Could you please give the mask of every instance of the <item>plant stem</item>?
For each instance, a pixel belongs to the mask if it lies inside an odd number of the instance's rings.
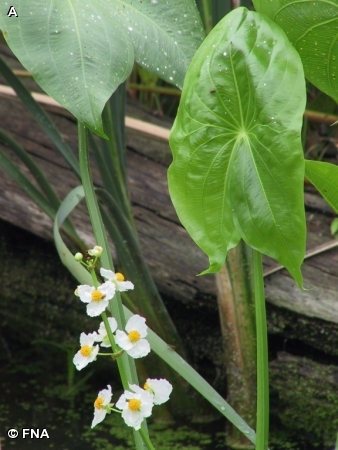
[[[264,287],[262,264],[262,256],[259,251],[253,250],[254,287],[255,299],[256,326],[257,352],[257,406],[256,429],[256,450],[266,450],[268,446],[269,422],[269,384],[268,361],[268,354],[267,331]]]
[[[87,130],[84,124],[78,122],[78,138],[80,171],[82,183],[89,214],[97,244],[103,247],[104,251],[100,258],[103,266],[114,271],[114,267],[98,203],[95,193],[90,167]],[[138,384],[138,380],[135,363],[126,353],[117,358],[117,363],[121,379],[124,389],[129,389],[129,383]],[[119,292],[116,292],[114,299],[110,301],[110,309],[117,322],[120,327],[124,327],[126,322],[122,304]],[[139,433],[134,430],[134,437],[137,450],[142,450],[143,446]],[[143,433],[147,434],[147,428],[146,421],[143,421],[142,428]],[[108,337],[110,328],[108,320],[106,326]]]
[[[152,444],[148,435],[141,429],[139,431],[140,434],[142,439],[148,450],[155,450],[154,446]]]
[[[131,83],[131,82],[127,84],[127,88],[131,90],[133,90],[149,92],[177,97],[181,97],[181,92],[179,89],[168,87],[150,85],[144,85],[136,83]]]
[[[203,17],[206,34],[209,34],[213,27],[212,24],[212,16],[210,0],[202,0],[202,15]]]
[[[256,415],[256,340],[254,298],[252,286],[252,254],[251,249],[242,240],[237,246],[228,252],[226,264],[216,275],[217,296],[224,349],[227,380],[227,400],[241,417],[245,419],[249,425],[254,426]],[[253,448],[247,437],[229,422],[227,423],[226,442],[230,448]]]

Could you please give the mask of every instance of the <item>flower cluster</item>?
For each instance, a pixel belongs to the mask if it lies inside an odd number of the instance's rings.
[[[87,304],[87,314],[91,317],[102,315],[104,321],[100,323],[98,331],[89,334],[81,333],[80,338],[80,350],[75,354],[73,361],[77,369],[81,370],[91,362],[95,361],[98,355],[102,355],[99,351],[99,346],[104,348],[111,347],[115,353],[104,353],[104,355],[111,355],[114,359],[121,355],[124,351],[134,359],[146,356],[151,350],[150,345],[146,338],[148,329],[145,319],[137,314],[130,317],[125,326],[125,331],[119,330],[115,317],[107,317],[105,313],[109,303],[118,291],[123,292],[135,288],[132,282],[126,281],[121,273],[101,268],[99,273],[106,281],[100,285],[97,281],[94,269],[97,259],[102,255],[103,247],[95,246],[83,255],[79,253],[75,254],[75,259],[87,268],[92,274],[95,286],[85,285],[78,286],[75,292],[82,302]],[[94,418],[92,422],[92,428],[105,419],[103,418],[112,411],[120,412],[127,425],[139,430],[143,419],[150,416],[154,405],[159,405],[167,401],[172,390],[172,385],[165,379],[148,379],[142,388],[134,384],[129,384],[130,390],[125,390],[115,405],[118,410],[114,409],[114,404],[111,403],[112,395],[111,385],[100,391],[94,403]]]
[[[109,325],[112,333],[116,332],[115,337],[115,341],[122,350],[135,359],[146,356],[151,350],[149,342],[145,338],[147,334],[147,328],[144,318],[138,315],[134,315],[127,321],[126,328],[127,333],[117,329],[117,323],[114,317],[108,318]],[[93,344],[98,341],[102,347],[111,347],[111,345],[106,328],[103,322],[101,322],[98,331],[89,334],[81,333],[80,340],[81,348],[74,357],[73,361],[79,371],[95,360],[99,350],[99,346]]]
[[[82,302],[87,304],[87,314],[91,317],[98,316],[104,312],[108,306],[109,302],[115,295],[116,291],[122,292],[133,289],[134,285],[129,281],[124,281],[124,276],[120,273],[114,273],[113,271],[101,268],[100,271],[101,276],[107,280],[107,281],[96,287],[88,285],[81,285],[76,289],[75,294],[79,297]]]
[[[125,390],[116,403],[115,407],[122,411],[122,417],[127,425],[134,428],[136,430],[140,430],[143,419],[151,416],[153,405],[159,405],[169,400],[169,397],[172,391],[172,386],[166,379],[147,379],[143,388],[133,384],[129,385],[130,390]],[[107,385],[108,389],[100,391],[97,398],[94,403],[94,418],[92,422],[92,428],[102,421],[108,412],[109,414],[113,409],[113,404],[110,403],[112,396],[111,387]]]

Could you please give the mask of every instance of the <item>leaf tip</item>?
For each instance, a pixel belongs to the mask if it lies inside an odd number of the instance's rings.
[[[208,275],[206,274],[212,274],[216,273],[220,271],[225,261],[225,257],[223,263],[217,262],[218,261],[212,262],[210,260],[210,264],[209,268],[203,271],[196,276]]]
[[[288,268],[288,270],[291,275],[297,284],[300,289],[305,291],[309,289],[304,288],[303,283],[303,277],[299,266],[297,269],[292,269]]]

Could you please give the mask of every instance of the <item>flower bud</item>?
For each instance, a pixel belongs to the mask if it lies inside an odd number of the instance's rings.
[[[103,248],[100,246],[94,246],[94,248],[88,250],[88,254],[95,257],[100,257],[103,251]]]
[[[76,261],[80,262],[80,260],[81,262],[83,258],[83,254],[79,252],[77,253],[76,253],[74,257]]]

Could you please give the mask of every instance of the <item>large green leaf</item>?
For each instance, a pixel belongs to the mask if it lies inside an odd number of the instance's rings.
[[[18,16],[7,16],[11,3],[2,0],[0,7],[0,27],[10,47],[24,66],[31,72],[35,79],[46,92],[74,114],[82,122],[98,134],[104,135],[100,116],[105,103],[118,86],[125,80],[131,71],[135,59],[139,64],[171,83],[181,86],[190,60],[203,39],[202,27],[194,0],[143,0],[56,0],[18,0],[15,5]]]
[[[328,163],[317,161],[305,160],[305,175],[318,190],[325,199],[334,210],[338,214],[338,166]]]
[[[239,7],[225,17],[208,36],[194,57],[187,73],[178,114],[171,133],[170,142],[174,158],[169,170],[169,188],[171,197],[180,219],[194,240],[209,255],[210,267],[206,272],[217,272],[224,262],[227,250],[237,242],[240,236],[250,246],[274,258],[286,267],[301,286],[302,280],[300,269],[304,256],[306,232],[303,199],[304,162],[300,136],[306,97],[304,76],[299,56],[278,26],[260,14]]]
[[[300,55],[303,63],[306,77],[315,85],[338,102],[338,0],[322,0],[318,1],[308,0],[253,0],[254,6],[258,12],[265,14],[269,17],[283,29],[292,43],[295,47]]]

